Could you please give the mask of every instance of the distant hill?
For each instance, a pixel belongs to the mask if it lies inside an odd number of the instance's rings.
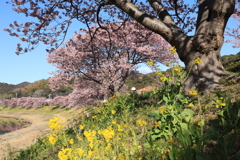
[[[240,53],[239,51],[236,55],[230,54],[232,55],[225,55],[220,58],[223,65],[226,70],[232,72],[238,72],[239,74],[240,70]]]
[[[23,82],[21,83],[16,85],[4,83],[0,83],[0,94],[2,94],[10,92],[15,89],[17,88],[21,88],[25,87],[29,84],[31,83],[28,82]]]

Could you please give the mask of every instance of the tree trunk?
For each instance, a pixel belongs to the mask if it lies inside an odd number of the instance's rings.
[[[199,4],[199,10],[196,28],[196,32],[194,36],[187,36],[182,43],[173,42],[172,44],[176,44],[177,48],[180,59],[184,62],[189,75],[185,83],[185,88],[187,91],[196,88],[201,92],[205,93],[211,91],[215,88],[219,86],[219,79],[224,76],[229,75],[225,71],[221,63],[220,58],[220,53],[222,46],[224,42],[224,32],[228,19],[234,11],[235,1],[233,0],[224,1],[220,0],[201,0]],[[196,58],[201,58],[201,63],[196,65],[195,60]]]
[[[186,47],[182,48],[183,53],[181,58],[185,65],[186,69],[188,73],[188,76],[185,82],[185,90],[187,91],[195,89],[203,93],[206,93],[212,91],[212,90],[220,85],[219,81],[221,77],[226,76],[227,74],[224,69],[221,63],[220,58],[220,52],[223,41],[221,40],[222,42],[220,46],[216,48],[213,47],[213,40],[210,42],[203,43],[201,38],[199,40],[199,36],[193,36],[195,37],[190,37],[186,46]],[[199,64],[194,61],[198,58],[200,58],[201,62]],[[204,47],[199,49],[199,45]],[[203,35],[205,36],[200,36],[203,37],[207,37],[207,35]]]

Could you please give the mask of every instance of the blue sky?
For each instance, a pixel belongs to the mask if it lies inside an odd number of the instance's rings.
[[[1,47],[0,56],[0,82],[5,83],[14,84],[18,84],[25,81],[32,82],[43,79],[46,79],[52,75],[48,74],[56,69],[46,62],[46,56],[47,52],[45,51],[46,47],[45,45],[39,45],[38,48],[31,52],[24,54],[19,55],[19,56],[15,54],[16,44],[22,42],[18,38],[7,35],[9,34],[1,29],[8,28],[9,24],[15,21],[15,20],[21,22],[29,21],[29,18],[27,18],[22,14],[18,14],[11,9],[11,5],[5,3],[5,0],[0,0],[0,15],[1,19],[0,28],[0,49]],[[232,44],[224,44],[223,49],[222,47],[221,55],[235,54],[240,51],[240,48],[232,48]],[[141,65],[138,70],[142,73],[148,73],[151,71],[146,65]],[[70,32],[67,38],[71,38],[75,28],[71,28]],[[228,24],[228,26],[233,26],[237,23],[231,20]],[[164,70],[167,68],[161,65],[160,69]]]

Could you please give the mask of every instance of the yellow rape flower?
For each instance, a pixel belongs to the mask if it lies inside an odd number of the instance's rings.
[[[84,150],[82,148],[81,146],[81,148],[77,148],[76,150],[79,156],[82,157],[84,154]]]
[[[48,123],[50,128],[54,130],[59,130],[62,126],[59,121],[60,121],[60,117],[53,117],[53,119],[50,119],[49,123]]]
[[[147,61],[147,65],[152,66],[154,63],[152,59],[149,60],[151,61]]]
[[[93,119],[97,117],[95,114],[94,116],[92,116]]]
[[[174,66],[173,68],[176,72],[180,72],[182,70],[181,66]]]
[[[79,125],[80,130],[81,129],[84,129],[84,125]]]
[[[195,106],[191,103],[187,106],[192,107],[193,107]]]
[[[222,106],[226,106],[226,103],[221,103],[220,105]]]
[[[160,114],[163,114],[165,111],[165,105],[164,107],[160,107],[160,111],[159,109]]]
[[[198,64],[200,64],[202,60],[199,58],[199,57],[195,59],[195,63]]]
[[[166,76],[162,76],[161,78],[160,76],[160,80],[163,82],[164,82],[168,79],[167,78]]]
[[[111,113],[114,114],[116,113],[116,110],[112,110]]]
[[[112,139],[115,134],[115,133],[111,126],[108,127],[102,131],[102,134],[107,142],[111,139]]]
[[[68,141],[70,144],[74,144],[74,140],[72,139],[68,139]]]
[[[88,158],[91,158],[94,152],[94,150],[89,150],[88,153]]]
[[[59,137],[55,134],[53,134],[48,137],[50,143],[53,145],[57,142],[58,138]]]
[[[173,47],[170,47],[169,51],[171,51],[169,52],[173,54],[176,53],[176,49],[175,46],[171,46]]]
[[[138,120],[137,119],[136,124],[140,126],[144,126],[147,125],[147,122],[143,120]]]
[[[90,141],[91,142],[94,138],[95,140],[96,132],[95,130],[91,130],[89,131],[84,131],[84,135],[87,137],[88,141]]]
[[[197,95],[198,95],[197,91],[193,90],[191,90],[190,89],[189,94],[194,96]]]
[[[200,127],[202,125],[202,121],[199,121],[198,124]]]
[[[154,123],[154,127],[160,127],[159,123],[156,121]]]
[[[118,125],[118,131],[120,132],[124,130],[125,129],[121,128],[121,127],[118,123],[117,127]]]
[[[116,120],[112,120],[112,124],[116,124]]]
[[[69,160],[67,159],[71,158],[72,153],[72,149],[70,148],[62,148],[61,151],[58,152],[58,158],[61,160]]]

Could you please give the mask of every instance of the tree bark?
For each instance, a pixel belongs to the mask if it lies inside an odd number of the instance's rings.
[[[199,6],[199,10],[195,36],[186,38],[184,47],[181,48],[179,55],[181,59],[185,64],[187,71],[190,72],[189,76],[185,83],[185,89],[190,90],[196,87],[199,91],[203,92],[208,92],[219,86],[219,79],[222,77],[228,75],[221,63],[220,58],[220,54],[221,48],[224,42],[224,31],[229,17],[233,14],[235,5],[235,0],[201,0]],[[197,58],[199,58],[202,60],[200,64],[197,64],[193,61]]]

